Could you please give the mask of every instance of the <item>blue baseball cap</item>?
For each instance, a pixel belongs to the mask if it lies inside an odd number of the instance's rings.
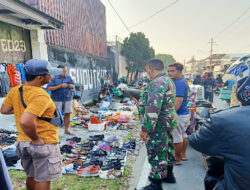
[[[50,63],[49,62],[45,60],[35,59],[31,59],[26,62],[24,67],[27,74],[31,75],[35,75],[35,76],[48,74],[55,75],[61,75],[63,71],[61,68],[52,67]]]

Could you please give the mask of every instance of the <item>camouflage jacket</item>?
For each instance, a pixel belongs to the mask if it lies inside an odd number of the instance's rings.
[[[175,127],[177,122],[177,115],[175,109],[176,99],[176,95],[175,86],[172,80],[164,73],[159,73],[157,77],[150,81],[143,92],[141,93],[139,103],[139,109],[142,131],[150,133],[169,131]]]

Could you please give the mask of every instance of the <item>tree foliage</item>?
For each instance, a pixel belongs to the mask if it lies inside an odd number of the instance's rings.
[[[162,62],[163,60],[165,70],[167,70],[169,64],[171,64],[175,62],[176,62],[176,61],[172,55],[168,54],[157,54],[155,57],[161,60]]]
[[[145,62],[149,59],[154,57],[155,53],[154,49],[151,47],[150,46],[149,40],[145,37],[144,33],[140,32],[136,33],[131,33],[129,37],[125,38],[121,47],[121,54],[125,56],[127,61],[130,64],[125,68],[130,72],[142,72],[144,68],[145,64]]]

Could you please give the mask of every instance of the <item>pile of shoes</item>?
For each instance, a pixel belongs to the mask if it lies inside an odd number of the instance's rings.
[[[87,141],[79,139],[75,137],[68,139],[67,138],[68,142],[76,142],[78,143],[70,148],[69,149],[69,145],[64,144],[61,148],[61,150],[64,156],[63,161],[64,165],[63,169],[63,173],[70,174],[75,174],[81,177],[90,177],[99,176],[104,179],[113,179],[118,178],[122,176],[122,172],[124,169],[127,153],[127,149],[132,150],[135,146],[132,141],[125,144],[120,144],[118,138],[114,136],[104,138],[104,135],[94,135],[89,137]]]
[[[0,129],[0,147],[3,148],[15,143],[17,138],[17,132],[13,131],[6,130],[4,129]]]

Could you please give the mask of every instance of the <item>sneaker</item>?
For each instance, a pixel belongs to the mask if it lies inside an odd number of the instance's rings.
[[[95,135],[93,136],[89,136],[89,141],[96,141],[103,140],[104,139],[104,135]]]
[[[108,143],[105,143],[103,144],[99,147],[107,152],[109,152],[111,147],[110,146]]]
[[[101,169],[105,171],[106,170],[114,169],[119,170],[121,169],[121,165],[122,166],[120,161],[118,160],[112,160],[114,161],[109,161],[105,163],[104,164],[101,168]]]
[[[99,166],[92,165],[84,168],[80,168],[78,172],[77,173],[78,176],[83,177],[92,177],[99,176],[100,170],[101,170]]]
[[[121,177],[122,176],[122,172],[119,170],[113,169],[111,169],[109,170],[104,171],[102,169],[99,175],[100,178],[105,179],[116,179]]]
[[[133,140],[131,141],[130,141],[126,143],[125,143],[120,147],[125,150],[134,151],[136,146],[136,144],[134,140]]]

